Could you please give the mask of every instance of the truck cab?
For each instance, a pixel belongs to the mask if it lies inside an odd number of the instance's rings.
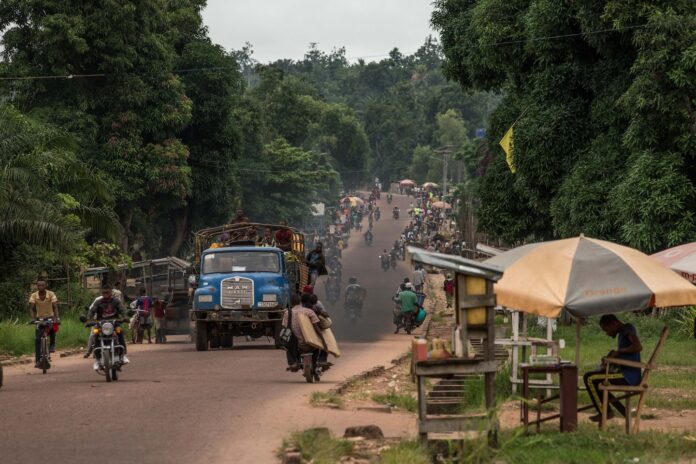
[[[221,243],[214,243],[200,253],[198,273],[194,280],[195,288],[192,297],[191,319],[194,323],[194,340],[198,351],[221,347],[233,347],[233,336],[247,336],[255,339],[265,336],[274,338],[277,347],[284,309],[289,307],[291,296],[307,278],[302,255],[292,250],[285,250],[272,246],[256,246],[249,239],[248,229],[244,234],[246,240],[238,241],[228,239]]]

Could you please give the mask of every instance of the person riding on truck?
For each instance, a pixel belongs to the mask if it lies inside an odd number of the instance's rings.
[[[288,228],[281,228],[276,231],[275,236],[275,242],[277,247],[282,250],[287,252],[292,250],[292,239],[293,235],[292,231]],[[281,221],[279,225],[287,226],[287,221]]]
[[[233,224],[246,223],[250,222],[249,218],[245,216],[243,210],[241,209],[237,209],[234,217],[230,220],[230,224]]]

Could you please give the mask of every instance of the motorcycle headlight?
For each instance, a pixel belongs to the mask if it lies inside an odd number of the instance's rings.
[[[107,336],[113,335],[114,331],[114,325],[111,323],[107,322],[103,324],[102,325],[102,333]]]

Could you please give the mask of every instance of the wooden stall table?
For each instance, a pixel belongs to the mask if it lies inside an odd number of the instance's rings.
[[[526,432],[530,424],[529,415],[529,406],[530,374],[544,374],[559,375],[559,394],[546,398],[538,401],[536,419],[530,422],[536,425],[537,433],[540,428],[540,423],[560,418],[560,431],[565,432],[574,431],[577,427],[577,366],[573,364],[565,364],[544,366],[521,364],[523,376],[522,421]],[[560,413],[541,418],[541,405],[556,399],[560,399]]]

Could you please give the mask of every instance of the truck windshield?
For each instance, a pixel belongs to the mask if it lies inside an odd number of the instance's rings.
[[[211,253],[204,256],[202,274],[222,273],[245,272],[269,272],[276,273],[280,272],[280,264],[278,254],[270,252],[229,252]]]

